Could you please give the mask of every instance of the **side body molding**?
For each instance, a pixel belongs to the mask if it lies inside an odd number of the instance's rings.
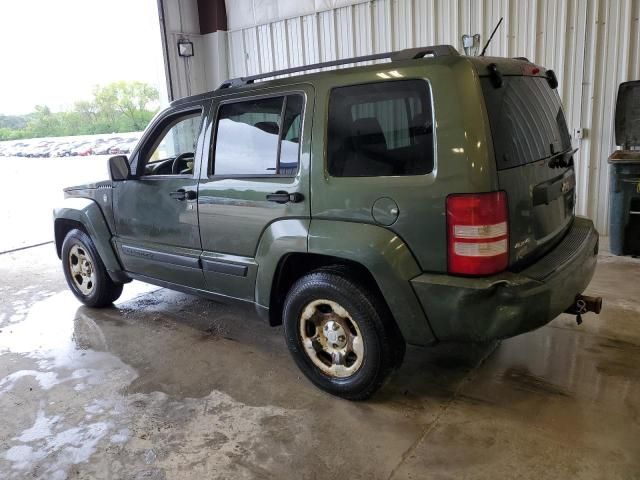
[[[409,281],[422,273],[410,250],[400,237],[387,229],[370,224],[314,219],[311,223],[309,234],[309,252],[333,256],[357,262],[366,267],[373,276],[389,307],[406,341],[414,345],[430,345],[437,341],[419,301]]]
[[[57,207],[53,209],[54,225],[56,225],[60,222],[66,220],[80,223],[84,227],[94,243],[97,250],[110,276],[115,280],[121,281],[122,268],[111,243],[112,234],[108,227],[106,220],[100,208],[96,202],[90,199],[84,198],[67,198]],[[56,241],[56,247],[59,254],[60,254],[62,240]]]

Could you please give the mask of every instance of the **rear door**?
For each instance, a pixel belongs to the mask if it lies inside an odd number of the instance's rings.
[[[569,227],[574,216],[575,192],[575,177],[571,142],[560,100],[556,90],[551,88],[545,76],[504,75],[502,87],[495,87],[488,77],[483,77],[481,81],[491,128],[500,189],[507,193],[509,208],[510,262],[512,266],[525,265],[542,255],[556,244]]]
[[[305,84],[292,90],[274,89],[267,93],[233,94],[214,104],[212,108],[216,113],[211,131],[206,134],[210,141],[209,158],[203,164],[198,196],[198,209],[203,252],[201,260],[208,289],[225,296],[253,300],[257,265],[255,261],[257,248],[265,230],[280,220],[292,219],[308,223],[310,215],[309,180],[309,161],[311,116],[307,112],[313,112],[313,88]]]

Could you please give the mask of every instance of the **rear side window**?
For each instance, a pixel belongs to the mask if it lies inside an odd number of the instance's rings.
[[[330,175],[340,177],[354,177],[428,174],[433,170],[433,119],[428,82],[420,80],[405,80],[374,83],[336,88],[330,92],[327,143],[327,164]]]
[[[550,88],[545,78],[525,76],[504,76],[502,88],[494,88],[488,78],[482,78],[482,87],[488,112],[498,170],[516,167],[547,158],[555,154],[567,151],[572,147],[560,99],[556,91]]]
[[[283,96],[250,100],[224,104],[219,108],[212,173],[216,175],[295,175],[298,169],[302,114],[303,110],[303,97],[299,95]]]

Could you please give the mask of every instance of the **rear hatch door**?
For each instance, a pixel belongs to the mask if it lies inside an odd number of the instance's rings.
[[[568,229],[574,216],[575,190],[575,179],[571,141],[557,90],[552,88],[542,69],[535,67],[537,75],[502,75],[502,86],[496,87],[495,78],[481,77],[481,83],[490,123],[498,175],[499,188],[507,193],[509,210],[510,267],[514,269],[524,268],[556,245]],[[520,61],[527,70],[532,71],[531,64]]]

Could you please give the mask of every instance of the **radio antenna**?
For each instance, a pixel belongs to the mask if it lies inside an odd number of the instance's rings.
[[[485,52],[486,51],[496,32],[503,20],[503,17],[501,17],[499,21],[493,31],[490,37],[484,47],[480,55],[480,56],[484,56]]]

